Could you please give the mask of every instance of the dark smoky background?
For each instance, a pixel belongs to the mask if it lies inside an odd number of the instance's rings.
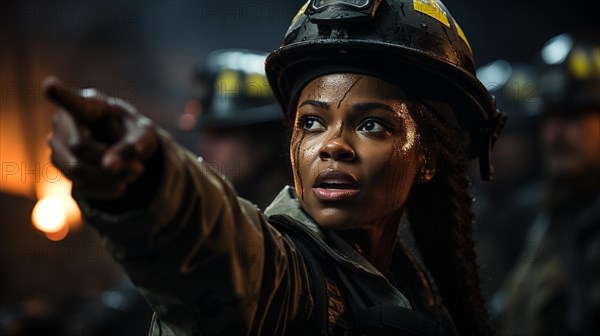
[[[46,141],[54,108],[41,94],[41,80],[48,75],[56,75],[73,87],[95,87],[108,94],[126,99],[168,131],[183,145],[194,151],[197,134],[180,130],[179,121],[189,97],[189,85],[194,65],[212,50],[222,48],[245,48],[270,51],[278,47],[290,21],[305,1],[278,0],[274,1],[24,1],[1,1],[0,8],[0,109],[1,115],[0,162],[0,335],[64,334],[69,335],[121,335],[144,334],[148,328],[151,312],[104,250],[95,233],[81,225],[77,210],[68,196],[70,185],[49,163]],[[474,0],[444,2],[465,32],[473,49],[476,65],[482,65],[500,59],[512,62],[533,62],[547,39],[567,31],[594,29],[592,1],[561,1]]]

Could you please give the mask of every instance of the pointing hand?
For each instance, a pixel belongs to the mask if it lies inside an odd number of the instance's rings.
[[[54,165],[73,181],[73,189],[90,198],[101,200],[111,200],[121,197],[129,186],[142,175],[150,158],[156,153],[158,146],[158,138],[155,127],[151,120],[139,114],[133,106],[120,99],[106,96],[93,89],[76,90],[68,88],[54,77],[49,77],[44,80],[43,90],[48,98],[61,108],[53,117],[53,133],[49,141],[52,152],[51,158]]]

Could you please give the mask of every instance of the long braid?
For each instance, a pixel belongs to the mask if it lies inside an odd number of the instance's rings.
[[[464,136],[437,119],[424,105],[416,104],[412,110],[421,134],[421,146],[434,156],[438,164],[436,175],[429,183],[415,185],[408,201],[408,217],[418,250],[437,287],[444,305],[448,310],[460,335],[491,335],[492,331],[481,290],[479,273],[473,235],[474,227],[474,215],[472,209],[472,198],[468,190],[469,182],[467,175],[467,158],[465,152],[466,141],[461,141]]]

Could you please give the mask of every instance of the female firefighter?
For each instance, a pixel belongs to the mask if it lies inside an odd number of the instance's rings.
[[[464,34],[442,3],[432,0],[309,0],[292,21],[282,44],[266,61],[266,72],[274,92],[292,126],[290,150],[295,187],[285,187],[264,213],[236,195],[231,185],[122,100],[100,95],[90,88],[76,93],[50,77],[45,84],[46,95],[63,109],[56,114],[51,142],[53,162],[73,181],[73,194],[82,210],[85,221],[102,233],[114,258],[120,262],[156,312],[151,335],[487,335],[491,333],[480,290],[473,238],[473,217],[466,173],[468,158],[479,157],[483,179],[490,178],[489,153],[504,121],[488,92],[475,77],[471,51]],[[407,245],[400,237],[414,237],[414,244]],[[413,235],[400,227],[406,219]]]

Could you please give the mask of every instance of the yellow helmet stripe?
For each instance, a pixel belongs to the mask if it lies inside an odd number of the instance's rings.
[[[435,0],[413,0],[413,4],[415,11],[417,11],[433,18],[450,28],[450,24],[447,15],[443,9],[439,5]]]

